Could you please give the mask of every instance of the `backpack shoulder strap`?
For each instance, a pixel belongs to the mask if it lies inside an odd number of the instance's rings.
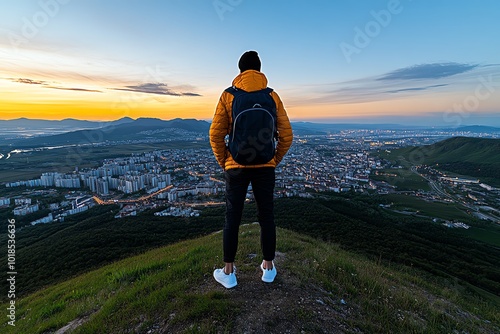
[[[273,89],[269,87],[266,88],[265,87],[262,91],[261,89],[261,92],[269,94],[274,91],[273,90]]]
[[[236,97],[237,96],[248,92],[244,90],[236,88],[235,86],[230,86],[232,87],[228,87],[225,91]],[[258,91],[260,92],[270,94],[273,90],[272,88],[268,87]]]
[[[242,95],[246,93],[247,92],[241,89],[236,88],[235,86],[230,86],[232,87],[228,87],[225,91],[229,93],[235,97]]]

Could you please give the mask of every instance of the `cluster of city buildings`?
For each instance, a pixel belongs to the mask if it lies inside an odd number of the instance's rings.
[[[42,210],[49,210],[49,213],[45,216],[32,221],[30,225],[35,225],[43,223],[49,223],[55,221],[64,221],[65,217],[86,211],[96,204],[88,193],[81,192],[83,193],[70,192],[65,195],[65,200],[59,202],[47,200],[47,204],[43,204],[38,201],[34,202],[30,196],[42,196],[49,199],[58,192],[52,189],[47,190],[34,190],[14,198],[4,197],[0,198],[0,207],[10,207],[13,198],[15,207],[12,211],[15,216],[25,216],[39,212]]]
[[[441,224],[449,228],[458,228],[469,229],[470,227],[470,226],[462,222],[459,222],[447,221]]]
[[[87,188],[93,193],[105,196],[110,194],[110,190],[115,190],[128,194],[140,191],[145,189],[152,192],[170,185],[170,175],[161,173],[158,164],[154,164],[154,155],[148,153],[140,156],[134,156],[126,158],[107,160],[98,168],[88,170],[79,172],[77,167],[73,173],[60,173],[56,172],[42,173],[41,178],[24,181],[9,182],[5,185],[8,187],[16,187],[20,186],[33,187],[48,187],[78,189],[83,188]]]
[[[6,183],[6,187],[18,187],[22,186],[29,187],[45,187],[68,188],[81,188],[81,180],[77,175],[65,174],[54,172],[55,173],[50,173],[42,173],[41,177],[37,179],[33,179],[29,180],[12,182]]]
[[[285,160],[277,169],[277,180],[278,194],[285,197],[294,196],[306,196],[311,192],[321,192],[325,191],[344,192],[353,190],[361,192],[370,189],[376,189],[375,184],[371,182],[369,177],[373,170],[382,168],[380,160],[369,155],[369,151],[365,149],[360,151],[355,150],[348,144],[342,145],[320,144],[312,146],[306,139],[293,146]]]
[[[180,207],[172,206],[162,211],[154,213],[155,216],[166,216],[187,217],[195,217],[199,216],[200,212],[199,210],[196,210],[190,207]]]

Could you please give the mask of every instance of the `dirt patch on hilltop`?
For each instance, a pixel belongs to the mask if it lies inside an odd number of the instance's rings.
[[[255,262],[238,264],[237,273],[238,286],[232,289],[226,289],[216,282],[211,275],[207,275],[201,285],[195,290],[204,293],[215,290],[221,291],[239,307],[233,320],[233,326],[228,330],[226,324],[214,323],[213,333],[242,333],[246,334],[257,333],[353,333],[362,332],[349,326],[348,320],[355,311],[354,305],[343,303],[339,297],[333,295],[317,286],[301,281],[281,265],[285,260],[285,254],[277,253],[275,263],[278,273],[276,280],[272,283],[265,283],[261,281],[262,272]],[[163,328],[166,333],[172,333],[173,328]],[[197,324],[191,324],[192,328]]]

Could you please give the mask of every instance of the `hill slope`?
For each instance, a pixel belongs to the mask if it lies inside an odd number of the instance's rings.
[[[393,151],[389,158],[397,160],[403,158],[413,165],[425,164],[436,166],[442,170],[475,177],[483,177],[500,179],[500,139],[471,138],[467,137],[454,137],[429,145],[418,147],[405,148]]]
[[[492,239],[500,237],[500,228],[487,227],[465,219],[462,212],[452,206],[413,200],[404,206],[409,205],[432,215],[437,211],[448,217],[455,215],[473,226],[465,235],[424,218],[401,215],[380,207],[379,203],[391,203],[393,199],[385,197],[357,195],[331,195],[328,199],[324,193],[320,198],[307,199],[299,198],[282,198],[275,201],[276,226],[340,245],[344,249],[369,257],[373,260],[410,266],[447,279],[453,278],[500,296],[500,249],[495,242],[491,244],[478,241],[471,237],[470,232],[486,234]],[[52,285],[113,262],[182,240],[193,239],[219,230],[224,219],[224,206],[203,209],[199,217],[157,217],[150,211],[135,217],[113,218],[119,207],[97,206],[84,213],[67,218],[64,223],[40,225],[19,229],[16,233],[16,263],[27,275],[19,275],[16,281],[17,287],[16,296],[21,298],[46,286]],[[255,203],[247,203],[242,218],[245,224],[255,220],[257,209]],[[6,223],[11,216],[11,211],[0,210],[0,215]],[[0,281],[0,290],[8,291],[8,281]],[[8,235],[0,234],[0,244],[7,244]],[[7,263],[7,252],[0,259],[0,263]],[[0,296],[0,303],[7,299],[7,295]],[[15,224],[23,226],[21,218]],[[2,230],[2,219],[0,219],[0,233]],[[3,228],[7,232],[7,223]]]
[[[415,271],[398,267],[387,267],[342,250],[338,246],[278,228],[277,258],[278,278],[272,285],[260,282],[259,266],[259,227],[253,224],[241,227],[238,257],[238,287],[226,291],[211,276],[214,267],[221,265],[221,237],[219,233],[153,250],[138,256],[126,259],[40,291],[16,302],[16,326],[1,325],[1,331],[11,333],[41,333],[57,331],[61,333],[72,329],[74,333],[123,333],[127,332],[162,333],[256,332],[261,333],[291,333],[310,332],[319,333],[372,332],[417,333],[468,332],[494,333],[499,331],[500,313],[493,304],[456,287],[452,281],[442,285]]]

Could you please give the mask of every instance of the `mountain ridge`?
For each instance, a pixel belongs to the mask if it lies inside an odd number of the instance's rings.
[[[415,130],[422,129],[430,129],[448,131],[460,131],[476,133],[487,132],[500,132],[500,128],[498,127],[479,125],[471,125],[458,127],[432,126],[434,125],[425,126],[403,125],[395,123],[345,123],[332,121],[326,122],[292,121],[292,125],[294,129],[300,132],[305,130],[304,134],[324,134],[349,129],[383,130],[394,129],[411,129]],[[93,121],[70,118],[59,120],[31,119],[23,117],[21,118],[6,120],[0,120],[0,129],[5,129],[13,127],[31,129],[43,129],[52,128],[55,126],[61,129],[71,129],[71,127],[82,128],[102,128],[108,126],[147,120],[153,120],[159,122],[165,122],[174,121],[178,122],[183,120],[205,122],[209,124],[211,123],[203,120],[175,118],[167,120],[163,119],[147,117],[142,117],[135,119],[128,117],[123,117],[119,119],[108,121]]]
[[[46,136],[39,136],[31,138],[14,140],[12,142],[19,147],[34,147],[58,145],[85,144],[97,144],[109,141],[125,141],[147,139],[178,139],[179,135],[172,130],[177,129],[195,133],[208,134],[208,130],[210,125],[208,122],[191,119],[180,119],[178,118],[166,121],[155,118],[139,118],[132,121],[124,120],[117,123],[106,124],[105,126],[96,128],[84,129]],[[172,131],[171,132],[160,130],[171,129]],[[148,135],[148,131],[156,131],[157,131]]]

